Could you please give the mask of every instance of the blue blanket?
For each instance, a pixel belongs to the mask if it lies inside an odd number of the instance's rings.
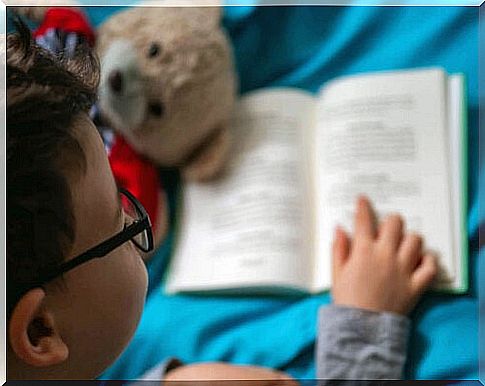
[[[315,92],[325,82],[337,76],[359,72],[436,65],[444,67],[448,72],[465,72],[468,82],[469,144],[469,224],[471,288],[467,296],[426,295],[412,315],[414,322],[405,374],[407,378],[430,379],[478,379],[478,316],[477,263],[479,255],[477,230],[480,217],[477,194],[478,169],[478,8],[436,7],[229,7],[225,9],[224,23],[233,41],[242,92],[269,86],[295,86]],[[139,377],[143,372],[169,356],[176,356],[187,363],[220,360],[243,364],[251,363],[282,369],[299,378],[311,378],[314,374],[313,354],[316,332],[316,316],[318,307],[329,302],[328,294],[297,299],[260,297],[214,297],[166,296],[162,289],[162,278],[172,245],[171,233],[149,266],[151,284],[145,311],[134,339],[121,357],[104,375],[104,379],[126,379]],[[118,8],[88,8],[91,21],[96,25]],[[168,187],[173,207],[178,179],[170,174]]]

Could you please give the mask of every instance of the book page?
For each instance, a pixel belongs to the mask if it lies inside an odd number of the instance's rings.
[[[303,289],[311,283],[312,274],[308,248],[313,244],[311,240],[311,227],[306,220],[309,215],[307,153],[304,148],[304,137],[308,134],[315,113],[315,102],[312,96],[301,91],[285,89],[275,89],[256,92],[243,97],[237,108],[232,130],[235,137],[233,150],[230,155],[226,172],[222,178],[210,183],[199,183],[189,182],[184,185],[182,222],[179,229],[179,237],[166,291],[199,291],[249,287],[293,287]]]
[[[452,209],[450,199],[447,129],[445,74],[441,70],[431,69],[355,76],[342,79],[327,85],[320,96],[317,110],[316,171],[317,176],[316,191],[318,210],[316,276],[316,286],[327,287],[330,283],[331,246],[336,223],[352,232],[356,197],[360,194],[366,194],[376,206],[379,219],[390,212],[398,212],[404,216],[407,230],[419,232],[425,236],[425,248],[435,251],[439,256],[440,270],[440,281],[452,282],[456,274],[453,259]]]

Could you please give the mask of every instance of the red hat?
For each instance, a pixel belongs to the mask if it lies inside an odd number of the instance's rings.
[[[53,29],[59,29],[69,33],[75,33],[85,37],[91,46],[93,46],[95,41],[95,35],[93,30],[81,11],[75,9],[54,7],[48,10],[45,15],[42,23],[39,27],[33,34],[35,38],[45,35],[48,30]]]

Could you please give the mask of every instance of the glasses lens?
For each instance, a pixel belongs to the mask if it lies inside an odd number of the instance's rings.
[[[133,241],[144,251],[148,251],[150,248],[149,244],[147,231],[146,230],[136,235]]]
[[[142,214],[138,210],[136,206],[126,195],[122,194],[121,197],[122,207],[125,213],[125,225],[128,226],[135,222],[143,219]],[[148,251],[150,248],[149,238],[147,229],[136,235],[132,240],[138,247],[144,251]]]

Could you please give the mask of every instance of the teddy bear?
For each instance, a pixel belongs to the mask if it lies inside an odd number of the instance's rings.
[[[134,7],[114,14],[97,29],[96,47],[101,63],[101,78],[99,90],[99,108],[101,116],[138,152],[160,166],[180,168],[183,177],[191,180],[204,181],[216,177],[222,170],[231,145],[230,120],[236,96],[237,82],[230,42],[221,25],[221,7]]]

